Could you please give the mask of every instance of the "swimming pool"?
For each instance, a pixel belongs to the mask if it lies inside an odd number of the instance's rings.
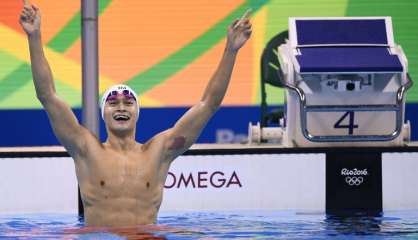
[[[353,216],[347,217],[331,216],[316,212],[280,211],[264,211],[204,212],[164,212],[159,215],[158,224],[153,226],[122,228],[93,228],[85,227],[81,219],[76,215],[67,214],[5,215],[0,215],[0,238],[19,239],[54,239],[58,238],[65,239],[314,239],[325,239],[332,237],[347,239],[418,239],[418,210],[392,211],[385,212],[382,216]]]
[[[229,145],[228,149],[196,149],[178,158],[171,167],[164,189],[164,199],[156,226],[106,229],[85,227],[76,214],[79,209],[76,178],[73,161],[62,148],[57,151],[31,150],[25,152],[20,149],[0,153],[0,239],[122,239],[126,238],[137,239],[319,239],[327,239],[331,236],[347,239],[409,239],[418,239],[418,194],[415,190],[418,180],[416,173],[418,166],[418,152],[416,148],[382,149],[374,150],[382,158],[376,161],[382,166],[378,181],[356,187],[345,182],[346,176],[342,174],[344,169],[366,169],[371,177],[372,169],[356,165],[341,165],[339,169],[331,172],[336,179],[328,178],[326,162],[335,162],[327,156],[337,151],[324,152],[320,149],[307,150],[293,149],[260,148],[248,149],[244,147],[233,148]],[[334,195],[343,189],[349,190],[349,194],[341,195],[346,202],[368,202],[371,198],[363,194],[371,190],[373,184],[378,187],[379,202],[385,214],[381,216],[369,217],[362,216],[352,217],[340,217],[325,215],[325,211],[334,209],[327,207],[327,197]],[[327,182],[341,184],[334,188],[328,188]],[[363,153],[361,149],[349,149],[349,153]],[[396,209],[414,209],[412,210],[396,211]],[[339,149],[342,155],[348,152]],[[56,214],[44,214],[50,212]]]

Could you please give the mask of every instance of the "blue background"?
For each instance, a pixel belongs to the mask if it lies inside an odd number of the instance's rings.
[[[0,146],[43,146],[60,145],[53,133],[46,114],[45,110],[0,110],[0,133],[2,136],[0,139]],[[200,143],[231,143],[242,142],[246,137],[248,130],[248,123],[251,122],[255,123],[260,121],[260,108],[252,106],[242,106],[238,107],[221,107],[209,122],[202,133],[197,142]],[[137,124],[137,130],[136,134],[138,142],[144,142],[156,134],[168,128],[172,127],[175,123],[188,109],[188,107],[180,107],[176,108],[142,108],[140,118]],[[406,119],[411,121],[412,129],[412,140],[418,140],[418,104],[406,104]],[[103,142],[106,138],[106,134],[103,121],[101,120],[100,136]],[[81,120],[81,113],[80,109],[75,109],[74,111],[78,119]]]

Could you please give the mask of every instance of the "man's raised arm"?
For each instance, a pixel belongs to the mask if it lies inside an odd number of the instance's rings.
[[[48,114],[54,133],[70,154],[78,154],[82,149],[84,136],[89,133],[81,126],[75,116],[70,107],[56,95],[52,74],[48,63],[44,55],[42,44],[40,27],[41,21],[41,17],[40,10],[35,6],[29,4],[28,0],[24,0],[24,5],[20,17],[20,23],[22,26],[28,37],[31,61],[32,73],[37,97],[40,101]]]
[[[228,30],[226,46],[221,60],[218,67],[209,82],[207,86],[200,102],[192,107],[187,113],[178,120],[174,127],[166,131],[164,135],[167,137],[167,142],[166,146],[168,151],[167,159],[172,160],[185,151],[193,144],[210,118],[216,111],[220,105],[225,95],[231,76],[238,51],[245,43],[251,35],[251,24],[246,15],[241,20],[237,20],[229,26]]]

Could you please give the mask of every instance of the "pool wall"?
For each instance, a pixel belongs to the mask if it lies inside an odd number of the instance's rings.
[[[326,211],[326,196],[339,193],[327,191],[326,173],[327,149],[292,149],[239,146],[228,147],[217,145],[207,145],[203,147],[196,146],[178,159],[172,164],[165,183],[164,198],[160,211],[199,211],[273,209],[277,210],[290,209],[305,211]],[[13,148],[0,151],[0,213],[40,213],[53,212],[78,213],[78,199],[77,184],[73,161],[62,148],[51,151],[26,148],[23,152]],[[376,190],[382,194],[381,204],[384,210],[409,209],[418,209],[418,192],[415,188],[418,184],[418,148],[389,148],[381,152],[381,188]],[[364,184],[359,186],[367,190],[374,187],[372,182],[367,184],[371,169],[364,177]],[[343,182],[348,175],[341,174],[339,169],[336,174]],[[357,191],[357,186],[350,186],[345,182],[349,191]],[[368,200],[365,197],[356,201]],[[359,172],[365,170],[358,167]],[[343,148],[342,152],[349,150]]]

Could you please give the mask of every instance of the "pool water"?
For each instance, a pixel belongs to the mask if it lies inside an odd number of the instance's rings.
[[[380,216],[366,216],[362,215],[346,217],[325,215],[324,213],[288,211],[250,211],[228,212],[186,212],[160,213],[157,225],[120,228],[102,228],[86,227],[82,221],[76,215],[64,214],[52,214],[0,215],[0,239],[7,239],[148,239],[327,239],[331,237],[338,239],[418,239],[418,210],[408,211],[389,211]]]

